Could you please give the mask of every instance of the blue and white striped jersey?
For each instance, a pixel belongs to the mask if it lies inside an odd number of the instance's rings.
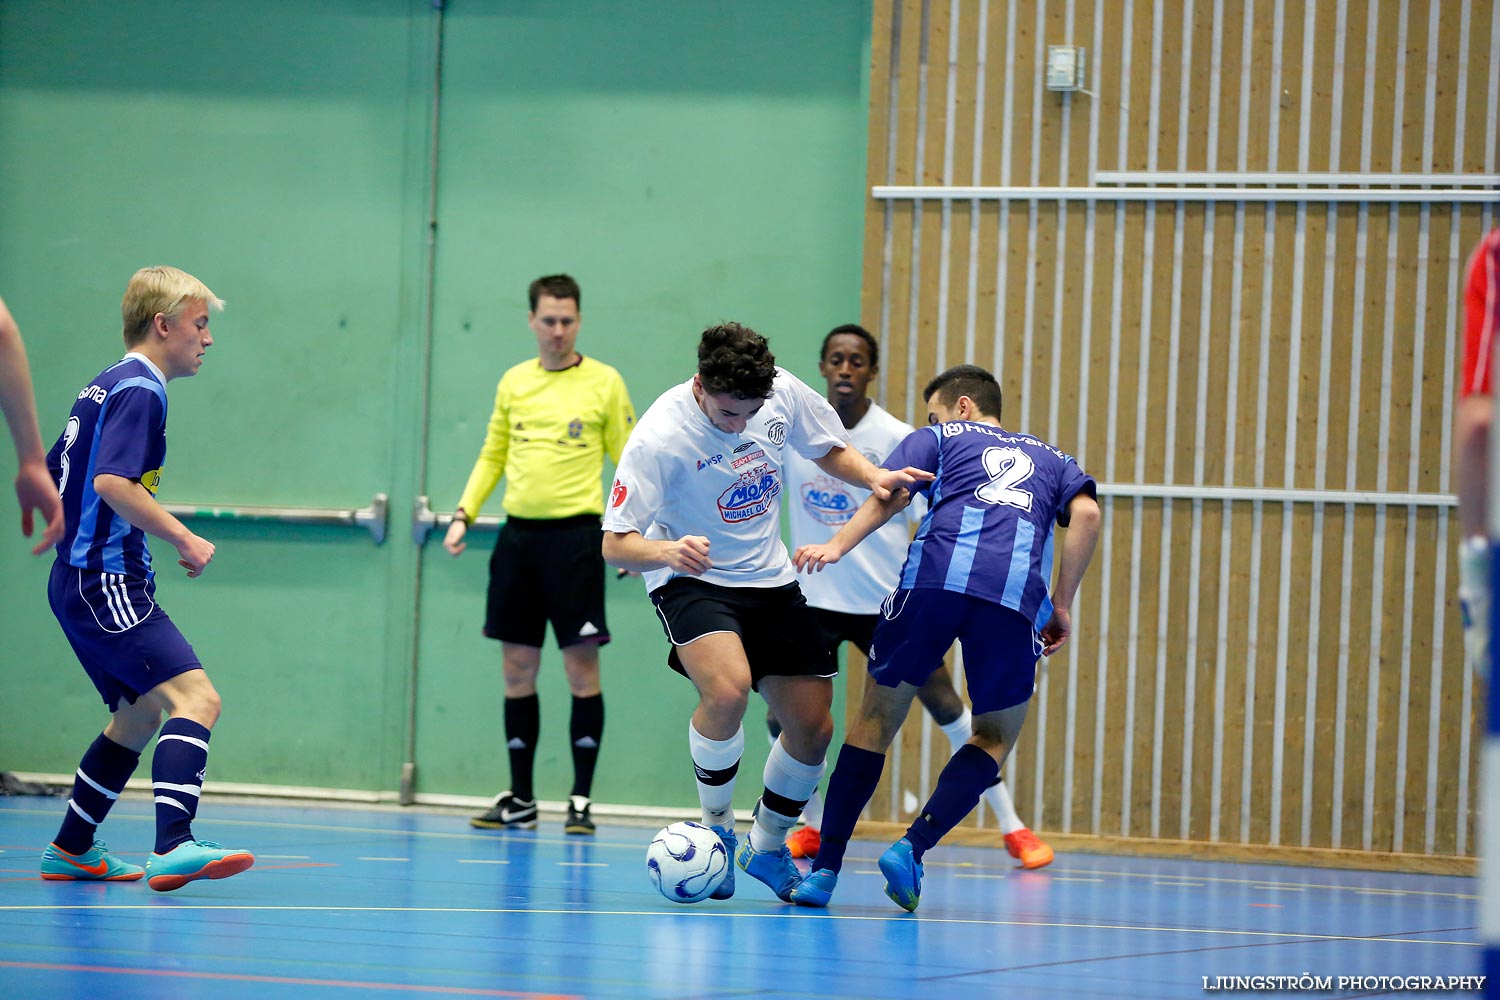
[[[166,380],[161,371],[143,355],[133,352],[103,372],[79,393],[64,431],[47,455],[47,464],[62,496],[67,528],[57,547],[58,559],[78,568],[147,579],[153,574],[145,533],[116,514],[94,491],[93,480],[98,474],[111,474],[138,481],[155,496],[166,454],[165,430],[167,411]]]
[[[1066,527],[1067,505],[1080,491],[1094,497],[1097,486],[1072,457],[1030,435],[978,422],[955,421],[918,429],[902,441],[885,461],[885,468],[898,469],[909,466],[935,472],[936,479],[922,487],[930,506],[909,548],[898,585],[900,589],[942,589],[965,594],[1012,608],[1040,627],[1051,614],[1050,589],[1053,555],[1052,521]]]

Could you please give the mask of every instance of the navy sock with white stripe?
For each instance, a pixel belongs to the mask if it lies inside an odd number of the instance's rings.
[[[157,827],[155,853],[164,854],[192,838],[191,823],[196,813],[206,768],[210,730],[198,723],[181,717],[172,717],[163,725],[153,758],[152,771]]]
[[[101,824],[137,766],[140,754],[121,745],[101,734],[92,744],[80,762],[66,813],[54,843],[69,854],[83,854],[92,846],[97,826]]]

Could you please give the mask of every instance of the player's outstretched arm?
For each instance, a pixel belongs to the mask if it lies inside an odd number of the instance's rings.
[[[45,456],[40,438],[27,357],[19,329],[4,303],[0,300],[0,411],[4,414],[12,435],[19,466],[15,482],[15,490],[21,509],[23,535],[32,536],[35,512],[40,512],[45,523],[41,538],[31,553],[39,554],[57,543],[65,529],[63,509],[56,487],[45,465]]]
[[[709,557],[710,540],[706,536],[686,535],[676,540],[645,539],[638,531],[622,532],[604,531],[602,549],[603,559],[612,566],[629,571],[642,572],[667,568],[684,575],[699,576],[714,565]]]
[[[1062,541],[1057,582],[1052,593],[1053,613],[1041,631],[1044,644],[1043,654],[1049,657],[1066,643],[1072,631],[1070,607],[1096,546],[1102,518],[1097,502],[1090,496],[1080,493],[1069,502],[1069,525]]]
[[[883,500],[889,498],[894,490],[903,487],[910,489],[920,483],[932,481],[935,477],[932,473],[909,467],[899,470],[888,470],[876,465],[852,447],[845,446],[834,448],[815,462],[821,470],[848,483],[869,489],[873,496]]]
[[[94,489],[101,499],[130,524],[173,545],[179,553],[178,563],[186,569],[189,578],[200,576],[214,556],[215,545],[191,532],[181,521],[160,506],[152,495],[139,482],[111,474],[99,474],[94,479]]]
[[[22,462],[15,480],[15,490],[21,507],[23,536],[31,537],[34,523],[33,512],[39,512],[45,522],[38,542],[31,550],[33,555],[38,555],[57,544],[66,529],[62,504],[52,477],[43,460]]]
[[[884,500],[880,500],[872,493],[856,511],[849,521],[826,542],[799,546],[793,556],[793,564],[798,571],[819,572],[827,565],[835,563],[862,541],[910,504],[911,494],[908,489],[898,488]]]

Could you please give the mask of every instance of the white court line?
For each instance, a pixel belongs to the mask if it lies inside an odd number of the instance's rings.
[[[1137,933],[1286,940],[1361,942],[1380,945],[1407,944],[1481,948],[1481,942],[1414,938],[1398,938],[1215,928],[1050,921],[989,920],[972,918],[922,917],[922,924],[1022,927],[1088,930],[1110,930]],[[174,912],[192,911],[372,913],[412,914],[431,913],[494,915],[555,915],[575,917],[652,917],[678,919],[685,915],[680,907],[672,910],[620,911],[571,908],[431,907],[376,907],[320,905],[213,905],[185,904],[171,906]],[[805,908],[770,912],[728,912],[710,909],[692,910],[694,918],[749,920],[817,920],[863,922],[910,921],[905,911],[887,916],[851,915],[815,912]],[[100,905],[68,904],[53,906],[0,906],[0,911],[58,912],[63,911],[162,911],[160,904]]]
[[[485,859],[457,859],[460,864],[482,864],[507,865],[511,862],[507,860]]]
[[[1176,887],[1203,887],[1206,883],[1197,882],[1161,881],[1156,881],[1152,884],[1159,886]]]
[[[1479,900],[1479,894],[1454,893],[1431,890],[1382,890],[1363,887],[1314,883],[1286,883],[1201,875],[1194,874],[1193,879],[1209,883],[1231,885],[1247,885],[1253,887],[1271,886],[1323,890],[1339,892],[1363,892],[1368,891],[1400,893],[1409,895],[1468,900]],[[1121,878],[1159,878],[1161,873],[1128,872],[1101,870],[1094,870],[1094,874],[1115,876]]]
[[[1250,886],[1254,889],[1277,892],[1301,892],[1306,891],[1305,887],[1266,883],[1255,883]]]

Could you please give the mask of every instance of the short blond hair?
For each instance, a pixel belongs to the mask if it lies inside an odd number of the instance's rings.
[[[211,309],[222,310],[225,303],[197,278],[179,269],[168,266],[151,266],[139,270],[131,277],[121,304],[124,340],[127,347],[133,347],[145,339],[155,316],[161,314],[176,318],[189,301],[201,301]]]

